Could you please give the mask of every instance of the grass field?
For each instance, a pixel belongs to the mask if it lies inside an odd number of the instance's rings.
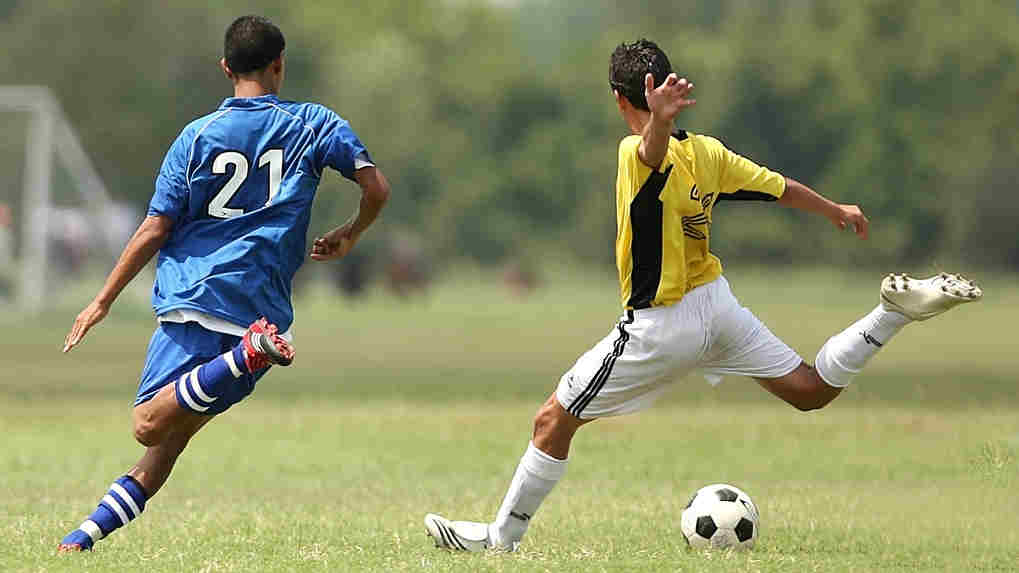
[[[761,391],[753,382],[733,377],[714,390],[695,376],[679,382],[654,408],[638,415],[596,422],[580,431],[566,478],[546,502],[517,554],[462,555],[433,549],[420,521],[429,510],[464,519],[491,519],[529,435],[531,415],[576,357],[607,332],[618,314],[612,277],[562,273],[530,300],[514,299],[494,284],[465,272],[439,286],[424,300],[402,302],[380,295],[354,302],[305,291],[298,299],[297,362],[264,378],[255,394],[202,431],[182,457],[170,481],[138,521],[101,542],[93,554],[54,556],[57,541],[89,513],[110,482],[134,462],[142,450],[130,438],[130,405],[152,322],[142,306],[127,301],[71,355],[59,355],[60,342],[77,308],[5,325],[9,339],[0,360],[0,571],[15,571],[633,571],[1014,571],[1019,569],[1019,396],[1016,391],[1019,352],[1012,329],[1019,320],[1019,290],[1014,276],[985,279],[986,300],[904,331],[843,396],[823,411],[801,414]],[[825,271],[749,271],[729,273],[736,295],[809,360],[825,338],[873,307],[878,276],[859,280]],[[689,552],[679,530],[679,511],[697,486],[728,481],[750,492],[762,511],[762,535],[755,550],[746,554]]]

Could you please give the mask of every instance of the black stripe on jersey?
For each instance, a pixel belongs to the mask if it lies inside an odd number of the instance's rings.
[[[654,169],[641,187],[630,206],[632,272],[631,277],[631,295],[626,306],[635,309],[647,308],[652,305],[661,280],[663,248],[663,204],[660,197],[674,166],[670,164],[663,174]]]
[[[579,418],[581,413],[602,388],[609,377],[616,360],[623,352],[630,335],[623,327],[627,324],[632,324],[634,320],[634,311],[628,310],[626,320],[617,323],[619,334],[613,345],[613,349],[604,358],[601,366],[582,393],[577,396],[567,408],[568,412]]]
[[[756,201],[764,201],[769,202],[776,201],[778,198],[773,195],[759,191],[745,190],[739,190],[731,194],[721,193],[717,197],[716,202],[727,200]]]

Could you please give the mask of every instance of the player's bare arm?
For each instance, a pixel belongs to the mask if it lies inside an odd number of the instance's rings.
[[[362,190],[362,194],[358,211],[345,223],[339,227],[314,240],[310,255],[313,260],[324,261],[339,259],[349,253],[362,234],[375,220],[388,200],[390,193],[390,185],[381,171],[375,167],[366,167],[355,171],[355,178]]]
[[[684,78],[680,78],[674,73],[668,75],[663,84],[655,88],[653,75],[649,73],[645,75],[645,95],[651,116],[641,132],[642,140],[638,148],[638,155],[644,164],[657,169],[664,159],[667,151],[676,116],[684,109],[695,104],[696,100],[687,97],[695,86]]]
[[[859,206],[853,205],[836,203],[824,197],[805,185],[791,178],[785,177],[786,190],[777,203],[824,216],[842,231],[850,227],[860,239],[866,239],[868,235],[869,221]]]
[[[80,342],[89,330],[106,316],[112,304],[124,288],[150,260],[166,242],[173,228],[173,220],[164,216],[148,216],[141,224],[126,246],[114,268],[109,275],[104,285],[93,301],[77,316],[71,330],[65,339],[63,353],[69,352]]]

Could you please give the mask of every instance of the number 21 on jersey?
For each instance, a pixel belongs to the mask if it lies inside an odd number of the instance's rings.
[[[244,209],[225,207],[241,187],[247,177],[249,169],[249,163],[247,159],[242,153],[235,151],[226,151],[216,156],[212,166],[212,174],[226,174],[228,165],[234,165],[233,174],[227,182],[208,204],[208,214],[213,217],[225,219],[244,214]],[[265,205],[270,203],[278,191],[281,183],[283,167],[283,149],[268,149],[257,159],[257,169],[269,165],[268,197]]]

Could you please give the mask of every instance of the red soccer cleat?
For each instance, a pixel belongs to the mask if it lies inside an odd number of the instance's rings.
[[[81,544],[75,543],[60,543],[57,549],[57,553],[70,553],[81,552],[88,551]]]
[[[278,335],[278,330],[276,325],[270,323],[263,317],[251,324],[248,328],[243,337],[245,364],[249,372],[253,373],[272,365],[288,366],[292,363],[295,354],[294,347]]]

